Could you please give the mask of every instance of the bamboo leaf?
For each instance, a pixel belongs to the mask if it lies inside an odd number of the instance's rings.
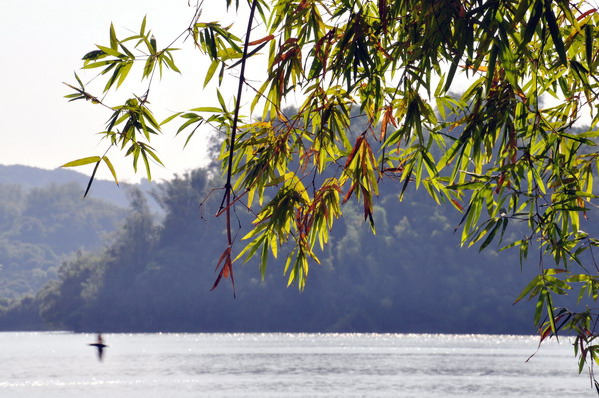
[[[204,89],[206,87],[212,78],[220,62],[218,60],[214,60],[211,64],[207,71],[203,85]]]
[[[110,48],[115,51],[118,52],[117,50],[118,48],[118,39],[117,39],[113,24],[111,22],[110,27]]]
[[[144,16],[140,29],[140,36],[145,36],[145,32],[147,16]]]
[[[174,119],[178,117],[183,113],[181,112],[177,112],[163,120],[160,124],[160,126],[164,125],[168,123]]]
[[[547,26],[549,30],[554,43],[555,49],[559,57],[560,61],[562,65],[567,66],[568,62],[566,52],[560,31],[556,19],[555,15],[551,7],[552,1],[545,1],[545,18]]]
[[[88,157],[76,160],[66,163],[59,167],[75,167],[98,162],[101,160],[101,156],[90,156],[92,157]]]
[[[133,61],[131,61],[123,64],[123,65],[119,70],[119,76],[117,84],[117,88],[120,87],[126,78],[133,65]]]
[[[542,282],[542,276],[538,275],[532,279],[529,283],[521,292],[514,302],[515,303],[519,302],[520,301],[525,297],[530,294],[536,289],[539,287]],[[529,299],[533,297],[531,295],[531,297]]]
[[[593,66],[593,58],[594,54],[593,49],[593,34],[594,26],[588,22],[585,26],[585,50],[587,66],[588,70],[592,70]]]
[[[499,229],[500,225],[502,225],[503,220],[499,220],[495,222],[494,221],[494,226],[491,231],[487,236],[485,240],[481,245],[479,249],[479,252],[481,252],[491,243]]]
[[[216,113],[220,113],[224,110],[222,108],[212,107],[197,107],[199,108],[195,108],[191,109],[191,111],[196,112],[201,112]]]
[[[95,46],[105,53],[112,56],[119,58],[127,58],[124,54],[120,53],[116,48],[114,49],[112,48],[99,45]]]
[[[113,177],[116,184],[119,185],[119,184],[116,172],[111,162],[107,156],[103,156],[102,159],[105,163],[109,169]]]

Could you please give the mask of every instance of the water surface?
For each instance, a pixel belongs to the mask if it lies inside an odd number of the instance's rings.
[[[144,397],[486,397],[596,397],[586,373],[579,375],[571,344],[568,340],[546,343],[530,361],[525,360],[537,350],[538,337],[528,336],[388,334],[104,334],[104,342],[109,345],[102,362],[97,360],[95,349],[86,344],[95,342],[95,335],[64,333],[0,333],[2,351],[0,365],[0,397],[66,397]]]

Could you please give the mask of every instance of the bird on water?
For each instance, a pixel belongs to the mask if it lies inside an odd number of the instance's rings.
[[[88,344],[89,346],[93,346],[97,348],[98,358],[101,362],[103,357],[104,348],[108,346],[103,343],[103,340],[101,334],[99,333],[97,337],[97,342]]]

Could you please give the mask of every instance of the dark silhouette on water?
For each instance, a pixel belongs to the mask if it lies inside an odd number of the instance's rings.
[[[97,337],[97,342],[95,343],[90,343],[89,345],[97,348],[98,355],[98,359],[102,362],[104,348],[109,346],[103,344],[103,340],[101,334],[99,333]]]

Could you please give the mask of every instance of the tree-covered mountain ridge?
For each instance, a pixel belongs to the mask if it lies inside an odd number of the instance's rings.
[[[70,169],[58,168],[51,170],[23,165],[0,165],[0,185],[17,185],[26,190],[33,188],[41,188],[51,184],[60,185],[75,183],[84,188],[88,184],[89,177],[82,173]],[[124,190],[121,189],[112,181],[97,179],[92,186],[92,197],[106,201],[122,207],[126,207],[128,202]],[[84,191],[81,191],[81,197]]]
[[[22,165],[0,166],[0,298],[8,300],[29,294],[34,294],[50,280],[55,279],[61,263],[79,252],[98,250],[108,243],[111,236],[122,224],[126,217],[128,183],[117,186],[114,182],[99,180],[94,182],[89,198],[83,199],[83,193],[89,179],[87,175],[64,169],[48,170]],[[145,181],[138,186],[148,193],[151,188],[151,184]],[[153,200],[152,204],[157,210],[157,205]]]
[[[346,202],[344,217],[331,233],[330,244],[319,255],[322,264],[311,268],[307,288],[302,293],[293,287],[286,287],[285,264],[275,258],[262,281],[257,261],[236,267],[235,280],[236,300],[227,286],[210,291],[216,276],[214,269],[226,243],[224,221],[214,217],[221,198],[212,189],[223,182],[210,177],[217,174],[201,168],[157,185],[154,196],[164,212],[159,216],[148,208],[146,194],[130,188],[129,209],[124,213],[93,197],[85,200],[92,214],[103,215],[101,209],[110,207],[114,212],[99,218],[109,218],[119,213],[120,225],[97,239],[100,245],[93,249],[73,253],[64,260],[47,283],[25,298],[5,303],[0,328],[4,330],[35,329],[64,329],[80,331],[214,331],[413,332],[484,333],[535,333],[535,328],[530,322],[531,306],[527,303],[512,304],[535,269],[524,263],[522,269],[516,252],[499,255],[496,251],[459,248],[459,238],[454,232],[461,216],[447,206],[438,206],[421,192],[410,189],[402,203],[398,200],[399,186],[388,185],[380,192],[374,216],[377,234],[373,236],[356,203]],[[74,185],[54,185],[40,190],[70,195],[80,202],[82,192]],[[241,239],[251,220],[251,215],[238,212],[238,246],[243,247]],[[47,213],[51,214],[52,195],[46,195]]]
[[[66,168],[46,169],[23,165],[0,165],[0,185],[17,185],[26,190],[32,188],[41,188],[52,184],[57,185],[71,184],[76,183],[82,190],[78,197],[81,197],[89,181],[89,177],[85,174]],[[109,203],[125,208],[128,206],[128,200],[125,189],[116,185],[113,180],[95,179],[90,190],[90,197],[103,200]],[[152,184],[145,179],[139,184],[143,191],[148,192],[152,189]],[[151,202],[151,207],[154,208],[154,203]]]

